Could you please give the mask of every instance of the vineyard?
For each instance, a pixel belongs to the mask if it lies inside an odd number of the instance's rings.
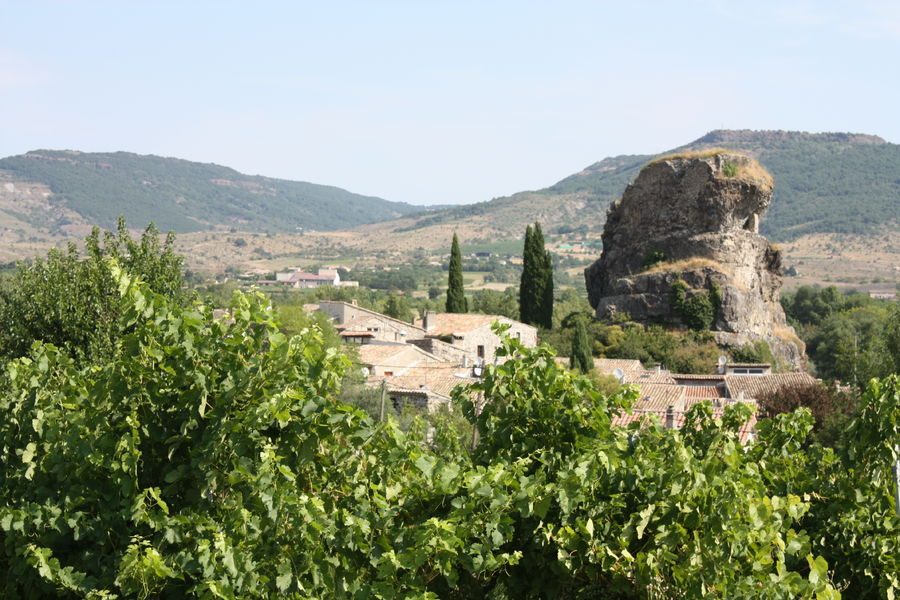
[[[756,441],[742,447],[736,432],[750,414],[739,402],[716,421],[709,406],[695,406],[681,431],[651,423],[615,429],[610,421],[636,399],[630,388],[605,397],[589,379],[557,366],[548,348],[527,349],[508,339],[502,351],[510,360],[486,369],[484,379],[454,401],[470,425],[460,428],[445,414],[401,428],[394,418],[381,423],[336,398],[347,363],[314,326],[290,338],[281,333],[265,296],[236,293],[224,320],[199,303],[180,303],[160,294],[110,261],[110,275],[119,286],[121,334],[105,359],[83,364],[53,345],[36,343],[27,357],[9,361],[0,397],[0,593],[4,598],[254,598],[700,598],[893,598],[900,590],[900,517],[895,510],[893,468],[900,439],[900,377],[871,380],[856,416],[834,448],[818,445],[810,435],[814,420],[806,408],[761,421]]]

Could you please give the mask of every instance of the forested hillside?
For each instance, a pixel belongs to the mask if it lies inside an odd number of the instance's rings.
[[[132,225],[143,227],[152,221],[161,229],[182,232],[231,227],[246,231],[296,231],[300,229],[333,230],[390,219],[420,211],[420,207],[352,193],[337,187],[245,175],[227,167],[156,156],[146,156],[123,152],[97,153],[40,150],[0,160],[0,169],[13,181],[45,184],[53,192],[52,201],[79,215],[88,223],[111,228],[119,215],[124,215]],[[45,225],[42,215],[25,215],[26,220],[37,220]]]
[[[776,183],[774,200],[762,223],[762,233],[777,241],[790,240],[807,233],[869,233],[884,224],[895,225],[900,214],[900,147],[875,136],[838,133],[815,134],[779,131],[721,131],[712,132],[682,147],[656,155],[625,155],[604,159],[542,190],[524,192],[482,203],[458,207],[423,217],[410,229],[463,220],[494,221],[498,227],[519,231],[536,218],[551,226],[584,226],[598,231],[603,222],[607,204],[621,195],[627,185],[648,161],[671,152],[717,147],[742,151],[755,157],[773,174]]]

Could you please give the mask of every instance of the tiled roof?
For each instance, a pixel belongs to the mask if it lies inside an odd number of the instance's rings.
[[[651,370],[635,371],[626,371],[624,383],[644,385],[642,384],[674,384],[676,383],[669,371],[652,369]]]
[[[726,397],[727,391],[724,385],[691,385],[687,386],[683,386],[685,397],[691,399],[716,399]]]
[[[414,367],[402,376],[387,377],[388,390],[397,393],[430,393],[450,398],[453,389],[476,381],[476,379],[465,375],[458,367],[449,365],[444,368],[437,368],[433,366],[423,367]],[[380,385],[381,378],[370,378],[369,385]]]
[[[794,372],[790,373],[780,373],[749,375],[726,375],[725,380],[730,398],[738,398],[742,391],[745,399],[758,398],[763,395],[776,392],[782,388],[804,386],[816,383],[816,379],[804,372]]]
[[[295,271],[297,272],[292,273],[288,280],[289,282],[308,281],[333,281],[335,277],[320,276],[320,275],[299,271]]]
[[[426,331],[429,336],[438,336],[458,334],[464,334],[473,330],[486,326],[490,326],[493,322],[498,321],[505,322],[510,321],[505,317],[494,315],[488,315],[465,313],[461,314],[451,313],[434,313],[428,316],[431,327]]]
[[[684,390],[682,386],[662,384],[645,384],[639,386],[639,390],[640,396],[634,407],[635,409],[648,410],[654,411],[659,410],[665,411],[668,406],[675,405],[677,409],[683,406]]]
[[[686,381],[701,381],[720,382],[724,380],[724,375],[720,374],[672,374],[673,379],[677,381],[683,380]]]
[[[360,362],[367,365],[377,365],[404,366],[402,365],[394,365],[389,361],[394,357],[416,347],[406,344],[401,343],[393,344],[376,344],[370,343],[357,346]]]
[[[666,408],[656,409],[638,408],[637,404],[631,413],[621,413],[614,416],[612,422],[613,426],[625,426],[638,421],[642,426],[649,425],[653,420],[657,420],[661,425],[665,426]],[[753,416],[741,426],[738,432],[739,438],[742,443],[746,443],[752,439],[755,433],[757,419],[754,411]],[[695,404],[699,402],[709,402],[709,400],[696,400],[687,400],[683,409],[674,411],[674,427],[679,430],[684,426],[686,413]],[[712,412],[713,418],[721,419],[724,413],[724,406],[714,406]]]
[[[639,360],[624,359],[594,358],[594,368],[605,374],[612,374],[615,369],[620,369],[625,373],[645,370],[642,364]]]

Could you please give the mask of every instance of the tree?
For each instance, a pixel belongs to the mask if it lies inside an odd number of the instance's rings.
[[[593,367],[592,346],[584,319],[580,318],[576,320],[575,329],[575,333],[573,338],[570,359],[570,367],[574,369],[578,369],[583,373],[588,373]]]
[[[519,316],[518,303],[514,287],[509,287],[502,292],[491,290],[478,290],[473,295],[473,311],[485,314],[500,315],[505,316],[511,319],[515,319]]]
[[[384,310],[384,314],[390,317],[404,321],[409,321],[410,306],[405,297],[395,294],[390,294],[385,304]]]
[[[170,233],[161,245],[158,230],[151,223],[138,241],[131,238],[124,219],[120,217],[116,233],[106,232],[102,235],[97,227],[85,240],[86,257],[81,256],[73,242],[63,251],[52,249],[45,259],[37,259],[31,264],[20,264],[15,273],[0,292],[0,357],[9,359],[25,355],[35,341],[50,343],[67,350],[79,361],[92,361],[108,355],[115,341],[121,335],[119,295],[106,263],[108,259],[114,259],[127,271],[141,277],[152,290],[183,302],[187,296],[183,288],[182,257],[174,252],[174,236]]]
[[[525,323],[537,325],[546,329],[552,328],[553,306],[553,272],[551,256],[544,246],[544,240],[540,225],[537,221],[533,227],[529,225],[526,229],[523,253],[523,270],[520,282],[520,320]]]
[[[447,313],[466,313],[468,309],[463,285],[461,253],[457,236],[454,232],[452,243],[449,267],[446,309]]]
[[[528,225],[526,229],[523,248],[523,269],[520,280],[519,297],[519,308],[520,312],[519,320],[524,323],[532,325],[535,321],[535,300],[534,287],[536,284],[536,278],[532,248],[533,246],[533,233],[532,226]]]
[[[792,412],[801,407],[809,408],[815,421],[812,433],[823,445],[833,446],[853,416],[856,406],[856,399],[854,395],[834,387],[815,382],[806,385],[785,387],[764,392],[756,399],[760,418],[772,418],[779,414]]]

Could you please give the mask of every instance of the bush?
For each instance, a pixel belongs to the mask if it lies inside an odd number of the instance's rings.
[[[700,331],[710,329],[714,321],[719,301],[719,291],[715,288],[710,291],[696,291],[688,296],[688,286],[682,279],[676,279],[672,285],[672,304],[684,324],[689,328]]]

